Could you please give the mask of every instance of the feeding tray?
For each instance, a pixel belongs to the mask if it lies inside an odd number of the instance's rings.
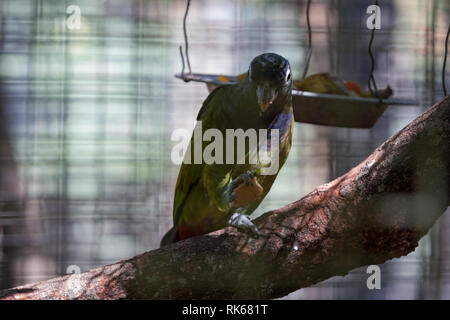
[[[380,104],[378,99],[374,98],[365,98],[361,97],[319,93],[297,90],[293,89],[292,93],[294,117],[296,122],[308,123],[321,125],[352,128],[371,128],[389,105],[415,105],[417,104],[414,100],[393,98],[385,99]],[[238,82],[236,76],[224,76],[231,81],[221,81],[218,75],[204,74],[185,74],[184,78],[189,81],[193,81],[206,83],[209,93],[218,86],[225,85],[234,84]],[[180,74],[176,74],[177,78],[183,79]]]

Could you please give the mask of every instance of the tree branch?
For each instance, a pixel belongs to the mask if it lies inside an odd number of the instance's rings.
[[[434,106],[380,146],[364,161],[344,175],[331,182],[318,187],[304,198],[277,210],[266,213],[255,220],[261,234],[260,239],[251,239],[229,227],[203,236],[182,241],[170,246],[151,251],[115,264],[101,267],[80,274],[70,275],[0,292],[0,297],[7,299],[179,299],[193,298],[200,299],[278,298],[301,288],[307,287],[333,276],[346,274],[354,268],[365,265],[382,263],[392,258],[403,256],[414,250],[420,239],[449,205],[450,175],[450,98],[448,97]]]

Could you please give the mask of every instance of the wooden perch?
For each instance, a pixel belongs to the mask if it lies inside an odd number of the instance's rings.
[[[450,98],[447,97],[377,148],[367,159],[344,175],[331,182],[318,187],[304,198],[277,210],[266,213],[255,220],[261,234],[259,239],[251,239],[229,227],[203,236],[189,239],[164,248],[154,250],[124,261],[94,269],[81,274],[70,275],[2,291],[0,295],[3,299],[155,299],[241,299],[278,298],[336,275],[344,275],[356,267],[371,264],[380,264],[390,259],[408,254],[416,248],[419,241],[449,205],[450,175]]]

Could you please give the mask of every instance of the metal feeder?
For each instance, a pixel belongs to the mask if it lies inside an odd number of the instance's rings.
[[[292,91],[293,106],[295,121],[320,125],[353,128],[369,128],[373,127],[377,120],[382,115],[389,105],[409,105],[418,105],[415,101],[407,99],[391,98],[383,100],[381,104],[377,98],[365,98],[361,97],[327,94],[296,90]],[[238,84],[236,76],[224,76],[231,81],[222,81],[218,80],[219,75],[205,74],[176,74],[176,77],[188,81],[202,82],[206,84],[209,92],[222,85]]]

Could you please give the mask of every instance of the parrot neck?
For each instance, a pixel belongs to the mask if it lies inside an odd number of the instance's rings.
[[[292,101],[291,90],[288,91],[290,92],[286,95],[281,95],[275,100],[273,105],[269,107],[267,111],[262,114],[262,118],[265,123],[270,124],[277,116],[278,115],[283,112],[289,113],[289,112],[292,107]]]

